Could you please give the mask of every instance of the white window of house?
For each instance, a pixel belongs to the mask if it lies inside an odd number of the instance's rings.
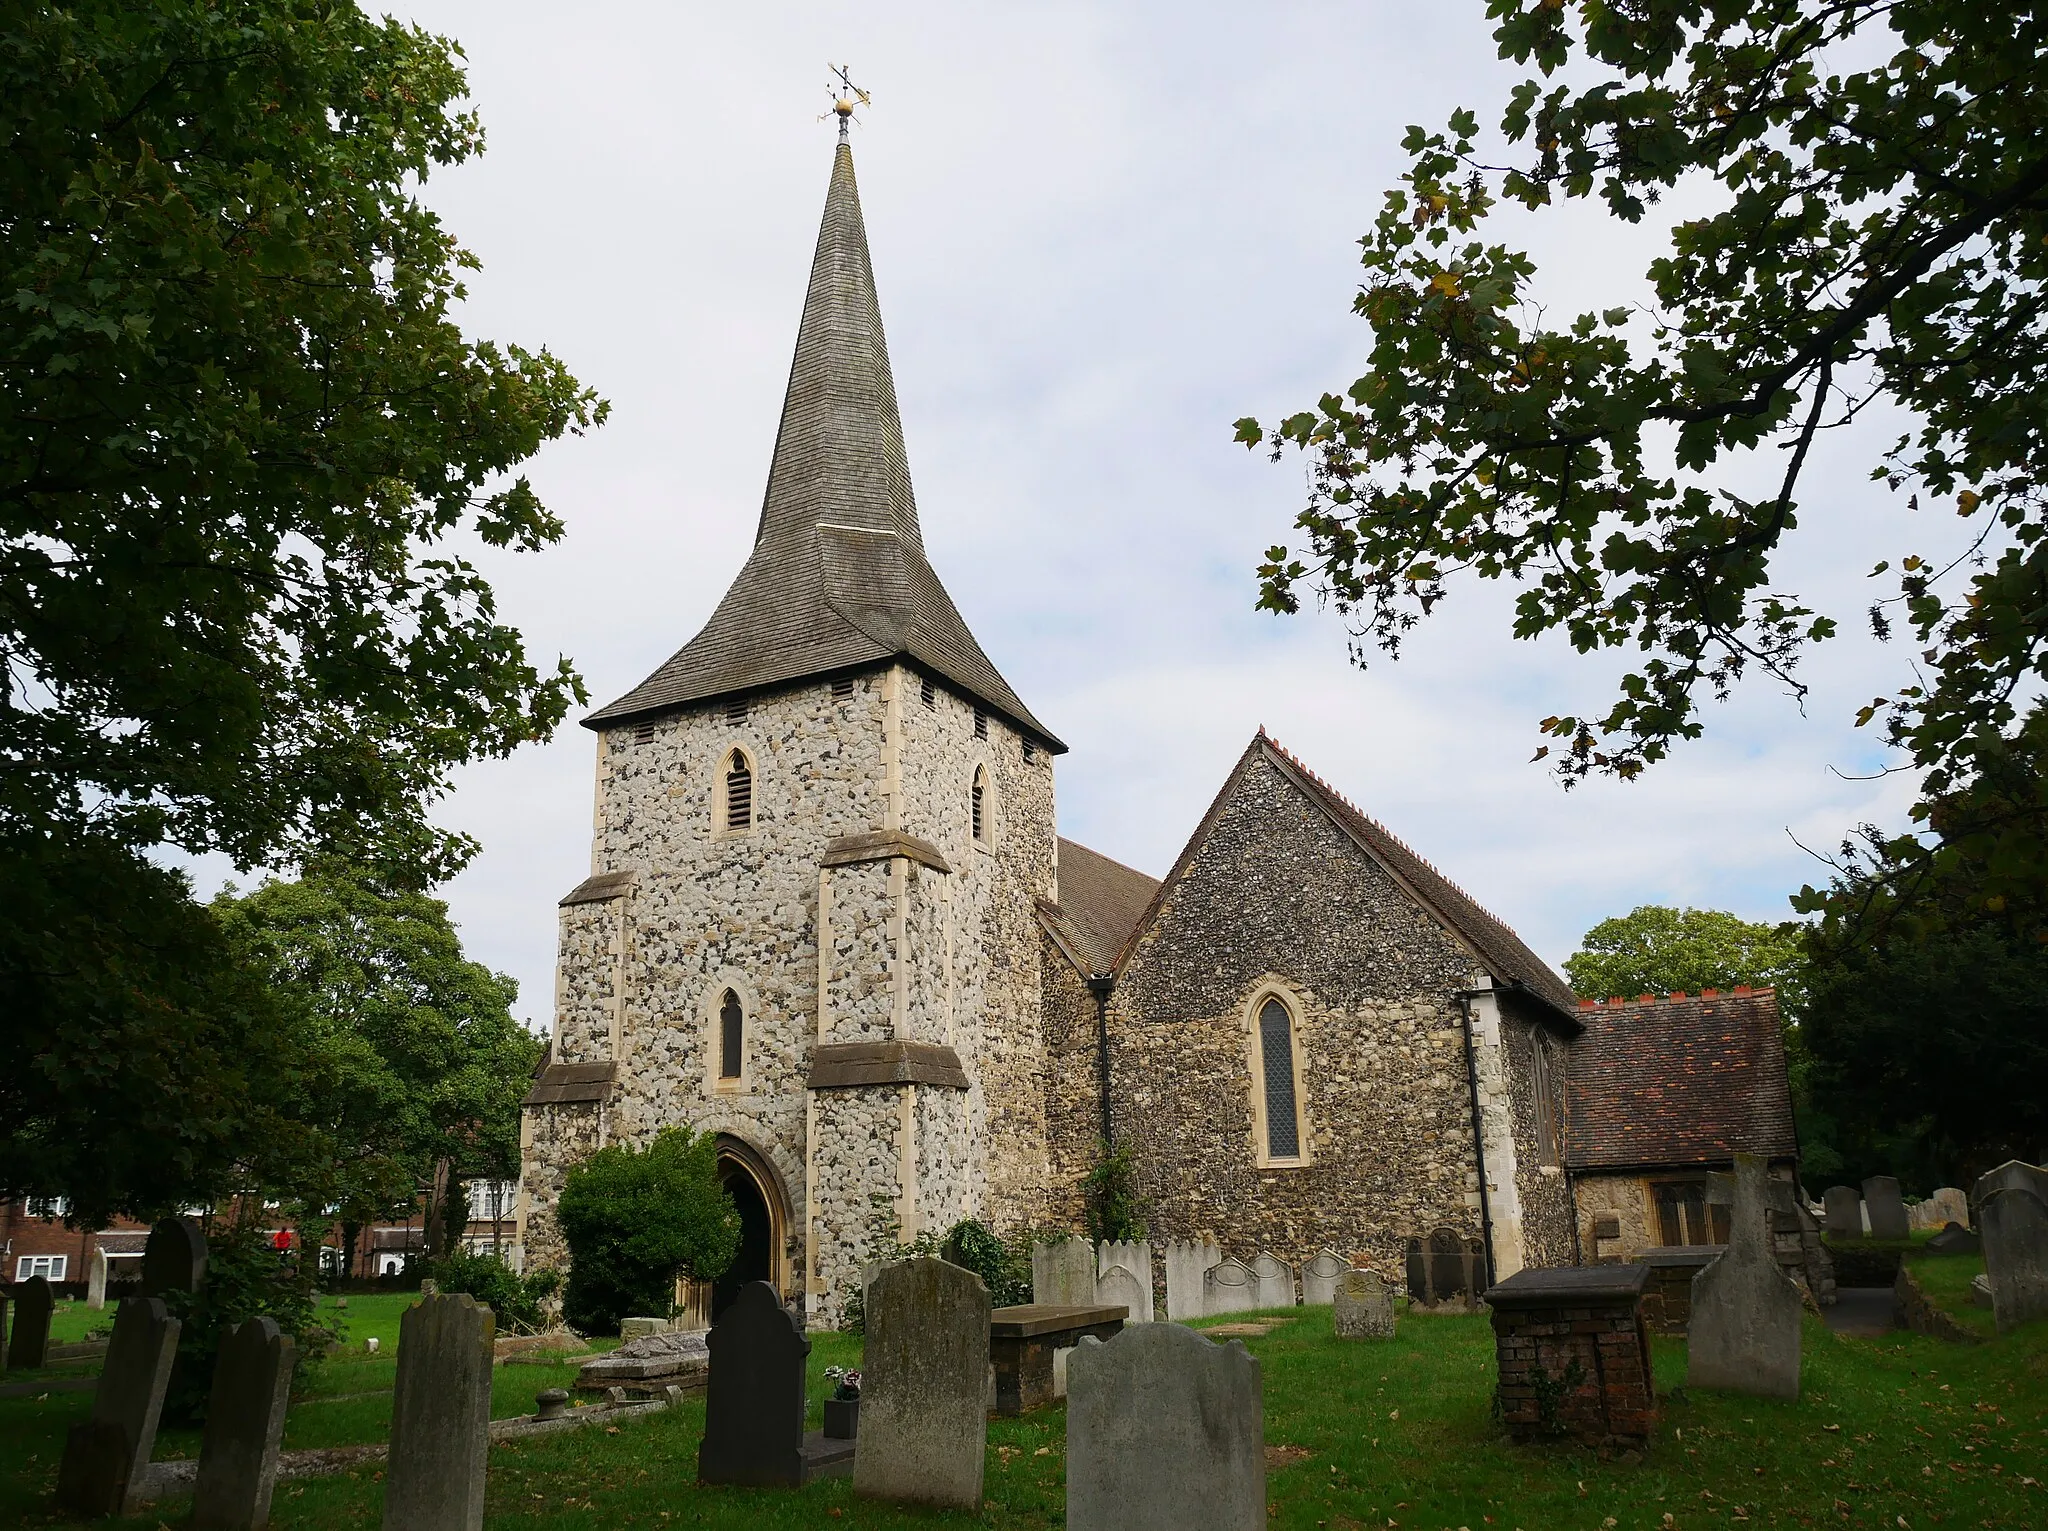
[[[501,1221],[513,1217],[513,1204],[516,1182],[505,1180],[475,1180],[467,1183],[470,1221]]]
[[[1248,1058],[1252,1083],[1255,1148],[1260,1165],[1302,1166],[1310,1162],[1302,1088],[1301,1052],[1296,1012],[1283,994],[1268,990],[1254,997],[1249,1016]]]
[[[752,761],[743,749],[734,746],[726,755],[721,766],[720,799],[720,824],[725,833],[740,833],[751,829],[755,820],[755,774]]]
[[[404,1268],[404,1255],[394,1252],[386,1252],[378,1255],[378,1275],[385,1276],[401,1274]]]
[[[62,1218],[68,1214],[69,1206],[68,1198],[61,1196],[31,1198],[27,1204],[26,1211],[28,1216],[52,1219]]]
[[[40,1276],[54,1283],[65,1280],[68,1268],[68,1255],[24,1255],[18,1259],[16,1281],[26,1281]]]

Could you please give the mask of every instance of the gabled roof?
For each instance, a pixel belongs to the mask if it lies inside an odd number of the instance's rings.
[[[840,144],[836,154],[754,550],[703,629],[638,687],[582,721],[598,728],[696,703],[900,659],[964,692],[1058,753],[1066,747],[1029,712],[977,643],[925,556],[849,146]]]
[[[1567,1163],[1575,1170],[1681,1167],[1727,1163],[1738,1150],[1780,1159],[1798,1154],[1778,1004],[1774,991],[1738,989],[1728,994],[1675,995],[1605,1003],[1582,1002],[1578,1014],[1587,1029],[1568,1055]]]
[[[1289,780],[1368,856],[1397,881],[1448,932],[1474,951],[1497,986],[1521,990],[1542,1002],[1560,1028],[1569,1032],[1577,1025],[1570,987],[1505,925],[1377,821],[1371,819],[1260,728],[1119,954],[1119,970],[1195,857],[1245,773],[1256,761],[1267,761]]]
[[[1058,903],[1039,902],[1040,918],[1085,976],[1107,975],[1114,967],[1120,951],[1146,912],[1161,884],[1158,880],[1062,837],[1058,843]]]

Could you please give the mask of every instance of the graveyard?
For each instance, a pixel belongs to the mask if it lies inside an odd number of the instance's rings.
[[[1803,1321],[1804,1386],[1797,1402],[1687,1389],[1684,1339],[1652,1340],[1659,1413],[1650,1446],[1635,1462],[1552,1443],[1512,1446],[1493,1416],[1494,1342],[1487,1316],[1401,1311],[1391,1340],[1338,1339],[1329,1307],[1300,1306],[1195,1321],[1197,1330],[1229,1329],[1258,1361],[1263,1389],[1268,1524],[1286,1527],[1679,1527],[1734,1524],[2036,1526],[2048,1511],[2048,1323],[1966,1345],[1901,1331],[1872,1339],[1837,1335],[1810,1314]],[[706,1404],[700,1394],[674,1408],[540,1438],[497,1442],[488,1449],[484,1520],[490,1527],[1056,1525],[1066,1524],[1067,1408],[1061,1403],[988,1423],[981,1512],[926,1510],[857,1497],[847,1476],[789,1488],[699,1487]],[[412,1294],[351,1298],[345,1349],[322,1362],[286,1416],[285,1450],[377,1443],[390,1432],[401,1316]],[[67,1429],[87,1415],[91,1394],[57,1387],[86,1369],[63,1363],[5,1381],[45,1388],[0,1398],[0,1523],[65,1525],[50,1503]],[[271,1525],[322,1528],[377,1524],[385,1491],[379,1466],[277,1483]],[[537,1391],[571,1385],[582,1357],[494,1368],[490,1412],[495,1419],[531,1412]],[[824,1368],[862,1364],[860,1337],[815,1332],[804,1366],[808,1429],[817,1430],[830,1388]],[[1980,1257],[1921,1255],[1912,1264],[1923,1289],[1939,1296],[1966,1292]],[[183,1525],[191,1502],[171,1500],[109,1525]],[[163,1431],[157,1459],[197,1455],[199,1432]],[[82,1337],[89,1314],[77,1304],[60,1311],[55,1337]]]

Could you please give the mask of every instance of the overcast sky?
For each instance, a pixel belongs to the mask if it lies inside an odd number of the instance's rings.
[[[1495,63],[1481,0],[1364,4],[908,4],[735,6],[447,0],[401,13],[462,43],[489,152],[430,183],[427,197],[482,263],[464,319],[477,335],[549,348],[614,406],[604,430],[546,448],[529,472],[569,533],[555,550],[486,564],[538,660],[572,655],[600,705],[638,682],[693,634],[743,560],[754,529],[830,165],[826,61],[848,61],[875,101],[852,137],[926,544],[979,640],[1034,711],[1072,747],[1057,765],[1061,832],[1161,876],[1259,724],[1560,963],[1594,922],[1644,902],[1692,903],[1778,920],[1790,891],[1822,870],[1793,841],[1827,847],[1862,819],[1900,823],[1909,784],[1853,779],[1880,763],[1849,717],[1895,679],[1904,656],[1860,637],[1868,568],[1916,535],[1902,507],[1865,484],[1870,439],[1822,448],[1782,582],[1843,618],[1848,636],[1814,656],[1804,710],[1763,680],[1709,712],[1710,734],[1632,786],[1594,780],[1566,793],[1531,757],[1543,715],[1598,707],[1619,665],[1508,637],[1505,591],[1461,586],[1395,664],[1353,669],[1334,619],[1257,614],[1254,566],[1301,506],[1303,471],[1232,444],[1232,421],[1300,409],[1363,370],[1355,243],[1404,167],[1400,133],[1470,103],[1491,123],[1516,72]],[[481,839],[484,854],[447,892],[471,954],[519,979],[526,1020],[550,1018],[557,898],[588,872],[594,735],[570,724],[552,744],[463,772],[440,816]],[[1538,255],[1538,294],[1562,313],[1633,300],[1660,238],[1579,213],[1501,225]]]

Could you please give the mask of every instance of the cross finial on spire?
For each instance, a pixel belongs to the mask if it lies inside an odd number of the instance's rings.
[[[851,82],[849,71],[851,66],[833,65],[828,62],[828,69],[835,77],[836,83],[827,86],[834,99],[833,110],[839,120],[839,142],[848,142],[848,123],[853,120],[856,100],[861,107],[871,106],[871,95]]]

